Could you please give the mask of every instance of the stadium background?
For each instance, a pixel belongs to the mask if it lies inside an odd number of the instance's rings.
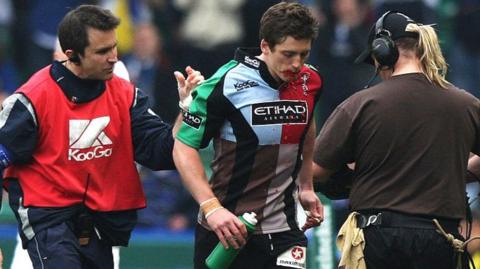
[[[153,109],[165,120],[172,123],[178,112],[178,100],[173,72],[190,65],[199,70],[207,77],[233,56],[234,49],[239,46],[258,46],[258,22],[263,12],[279,0],[53,0],[0,0],[0,101],[11,93],[35,71],[50,63],[55,45],[57,23],[69,9],[83,3],[98,4],[110,9],[123,20],[118,30],[118,42],[119,57],[126,65],[132,81],[151,96]],[[332,110],[346,98],[363,87],[373,73],[372,67],[352,64],[354,59],[365,46],[370,25],[386,10],[400,11],[425,24],[435,23],[442,43],[442,47],[450,67],[448,80],[480,97],[480,0],[302,0],[301,2],[310,6],[320,21],[320,35],[313,45],[309,63],[316,65],[324,76],[325,86],[316,114],[317,126],[321,126]],[[175,171],[155,172],[140,167],[149,206],[140,212],[140,222],[132,237],[130,247],[121,249],[121,268],[160,268],[177,269],[192,268],[193,242],[193,229],[197,206],[183,188]],[[319,269],[334,268],[338,255],[334,246],[334,237],[347,212],[348,201],[329,201],[321,197],[326,207],[326,220],[322,227],[309,232],[310,242],[308,268]],[[15,221],[4,194],[3,208],[0,212],[0,247],[4,253],[4,268],[10,268],[16,233]],[[471,197],[477,197],[478,185],[473,184],[467,188]],[[471,204],[475,217],[480,213],[478,201]],[[480,249],[480,244],[471,244],[470,251],[477,254]],[[477,216],[474,220],[474,234],[479,228]],[[207,167],[209,153],[207,149],[204,153]]]

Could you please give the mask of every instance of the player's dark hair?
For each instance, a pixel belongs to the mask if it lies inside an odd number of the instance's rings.
[[[271,49],[276,45],[284,41],[289,36],[290,36],[298,40],[307,39],[311,39],[312,41],[316,38],[318,31],[318,22],[307,7],[301,4],[297,3],[281,2],[269,8],[263,15],[260,22],[260,27],[259,34],[260,40],[264,39],[269,45]]]

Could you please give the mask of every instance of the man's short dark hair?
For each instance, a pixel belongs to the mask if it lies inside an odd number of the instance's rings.
[[[120,23],[120,19],[114,16],[111,11],[99,7],[94,5],[81,5],[67,13],[60,23],[58,29],[58,34],[59,42],[63,52],[69,49],[73,50],[76,53],[83,55],[85,49],[89,44],[87,29],[91,28],[103,31],[107,31],[114,30]]]
[[[289,36],[290,36],[298,40],[305,39],[310,39],[312,40],[316,38],[318,30],[318,22],[307,7],[301,4],[297,3],[281,2],[269,8],[263,15],[260,22],[260,30],[259,34],[260,40],[264,39],[269,45],[271,49],[277,44],[281,43]]]

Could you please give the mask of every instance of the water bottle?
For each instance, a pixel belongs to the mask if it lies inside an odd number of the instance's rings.
[[[232,247],[225,249],[223,245],[219,242],[208,257],[205,262],[208,268],[213,269],[227,269],[239,253],[242,248],[236,249]],[[257,224],[256,214],[252,212],[253,213],[245,213],[238,218],[245,224],[248,233],[252,233],[255,229],[255,225]]]

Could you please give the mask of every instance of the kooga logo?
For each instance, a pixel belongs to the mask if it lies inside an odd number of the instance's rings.
[[[257,68],[260,66],[260,61],[257,59],[253,59],[248,56],[245,56],[244,61],[245,63],[254,67]]]
[[[259,86],[259,83],[258,83],[254,81],[249,80],[242,82],[238,82],[234,84],[234,88],[238,91],[253,87]]]
[[[255,125],[284,124],[302,124],[307,123],[308,119],[308,109],[306,101],[279,101],[262,103],[252,104],[252,124]]]
[[[104,146],[113,144],[109,137],[105,134],[104,130],[109,123],[110,117],[106,116],[93,119],[94,120],[69,120],[69,141],[68,160],[80,161],[80,162],[93,159],[112,156],[112,149]]]

